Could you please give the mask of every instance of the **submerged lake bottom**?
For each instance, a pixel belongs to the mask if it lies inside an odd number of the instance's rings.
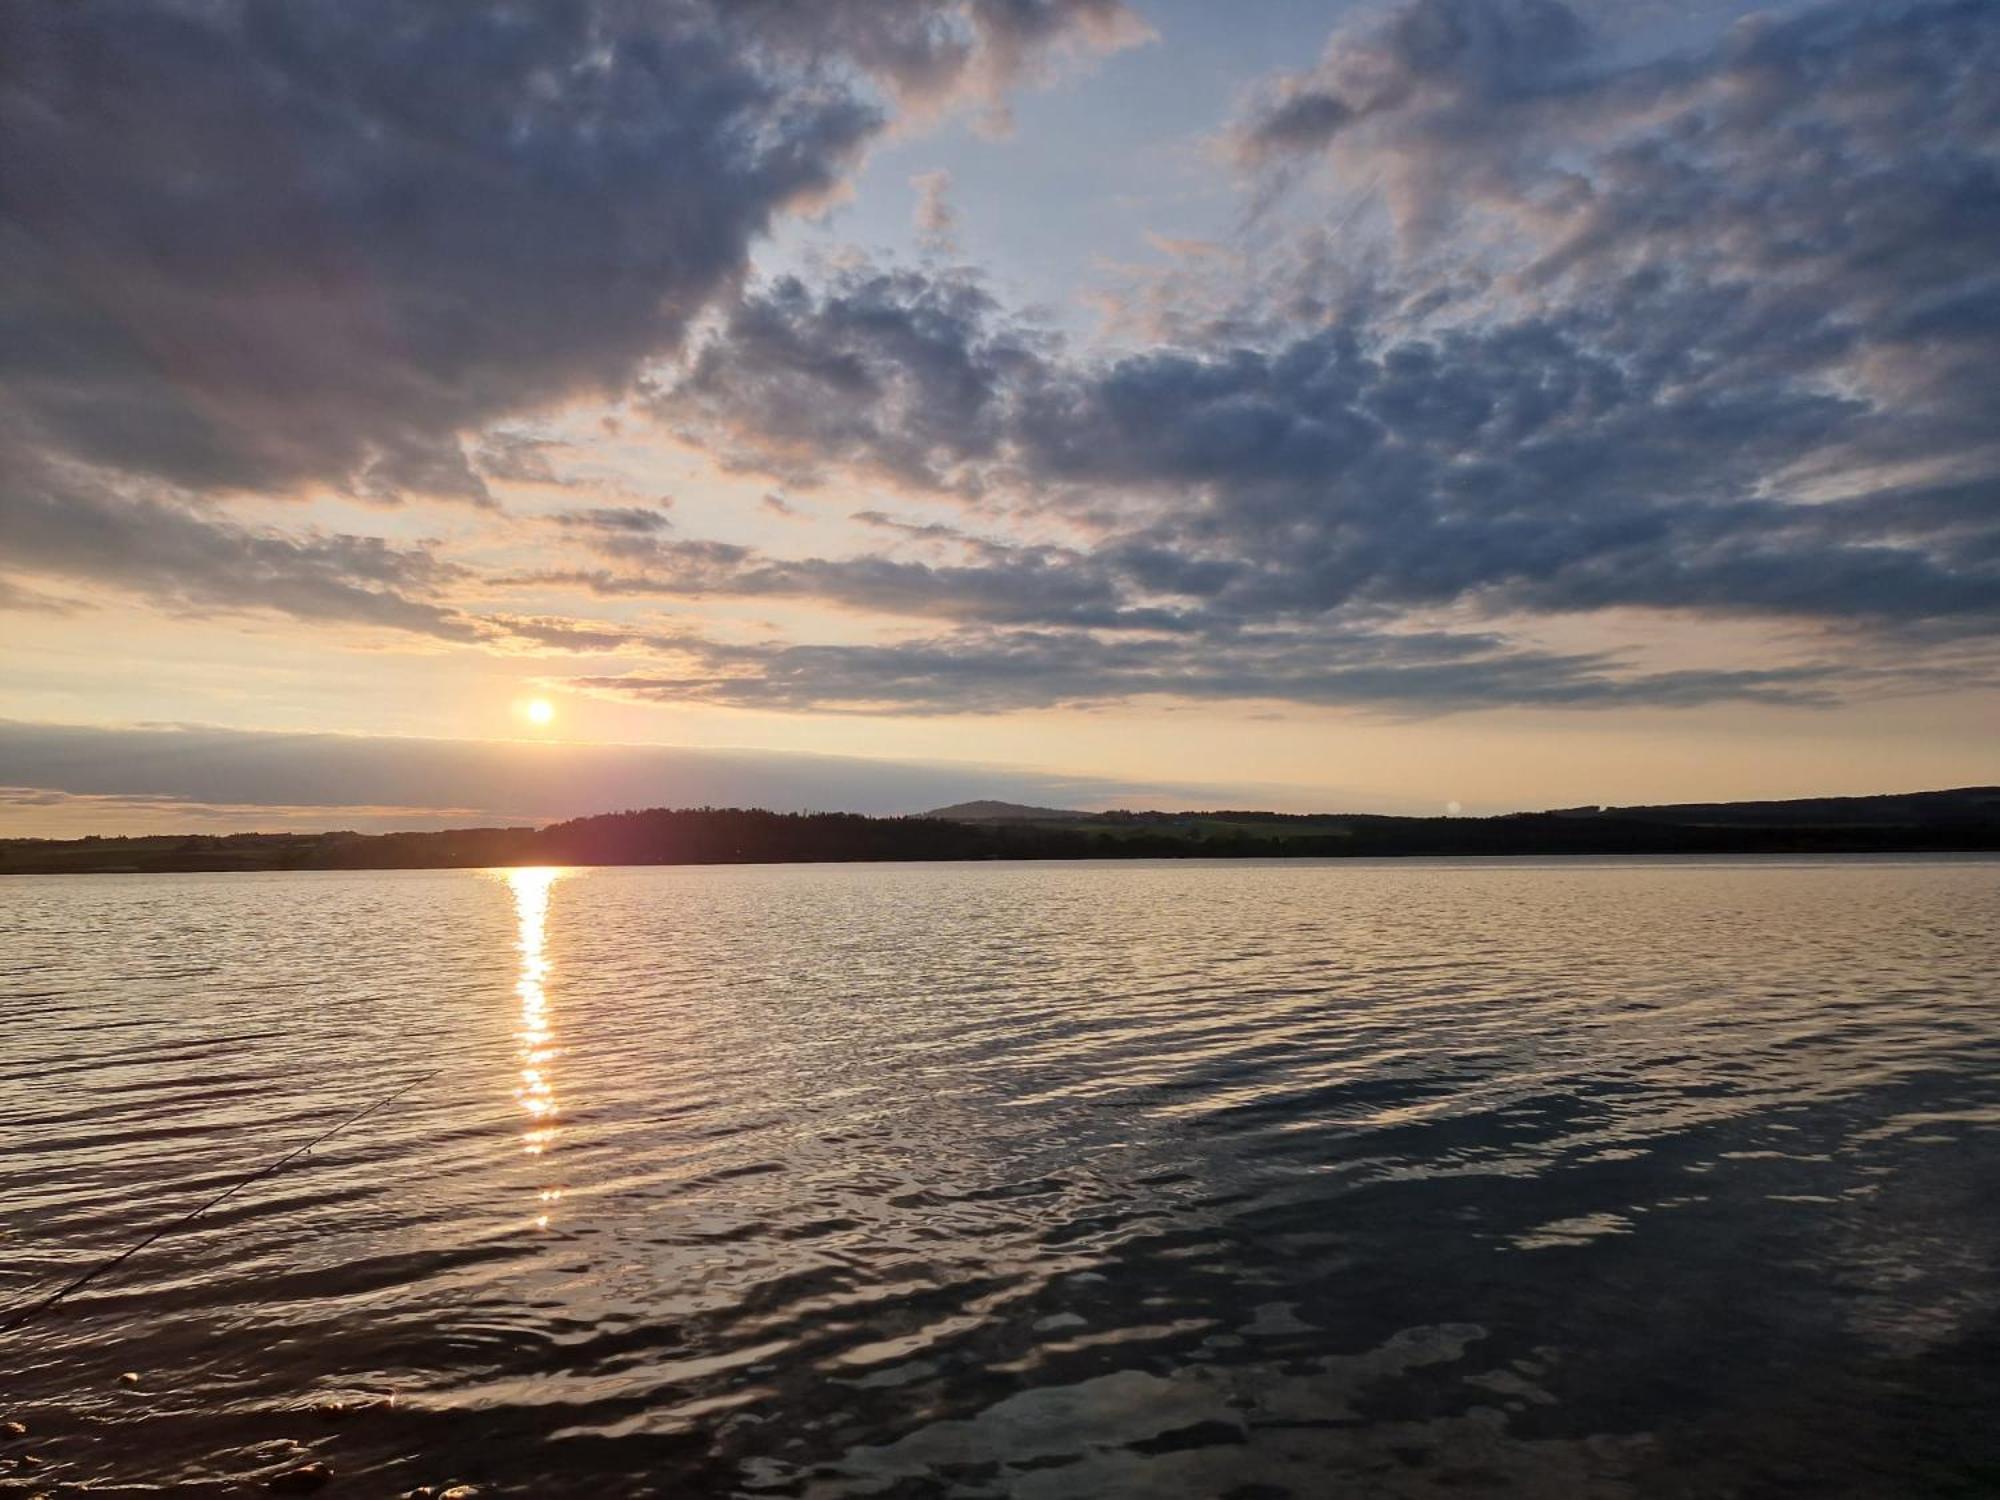
[[[379,1098],[416,1087],[0,1340],[1,1494],[252,1494],[312,1463],[329,1496],[473,1485],[479,1495],[903,1497],[1978,1496],[2000,1488],[2000,861],[1919,857],[1821,860],[1323,861],[741,867],[22,878],[0,888],[0,1321]]]

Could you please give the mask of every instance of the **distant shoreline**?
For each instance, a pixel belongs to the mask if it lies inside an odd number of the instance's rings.
[[[613,813],[546,826],[369,835],[352,832],[94,837],[70,840],[0,838],[0,874],[165,873],[290,870],[479,868],[530,865],[612,866],[1171,858],[1221,859],[2000,853],[2000,787],[1869,797],[1626,808],[1588,807],[1477,818],[1221,811],[1092,813],[981,803],[910,818],[706,808]]]
[[[949,858],[816,859],[774,857],[769,859],[547,862],[521,860],[501,863],[296,865],[202,864],[70,867],[44,869],[0,868],[0,878],[24,881],[78,876],[103,877],[190,874],[248,875],[271,874],[416,873],[555,868],[570,871],[668,869],[795,868],[822,866],[1007,865],[1180,864],[1268,866],[1273,864],[1474,863],[1521,861],[1582,864],[1627,861],[1827,861],[1885,859],[2000,859],[2000,842],[1985,847],[1698,851],[1536,853],[1530,852],[1366,854],[1130,855],[1027,856],[1007,855]]]

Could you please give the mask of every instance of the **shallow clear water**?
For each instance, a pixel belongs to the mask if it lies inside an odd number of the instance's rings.
[[[0,1449],[0,1491],[177,1484],[219,1494],[309,1455],[333,1464],[336,1494],[380,1495],[456,1479],[490,1494],[903,1496],[1974,1495],[2000,1480],[2000,862],[1902,861],[1212,863],[772,867],[17,879],[0,887],[0,1306],[18,1307],[414,1076],[437,1076],[14,1334],[0,1335],[0,1417],[27,1421],[29,1441]],[[337,1421],[316,1407],[394,1397]]]

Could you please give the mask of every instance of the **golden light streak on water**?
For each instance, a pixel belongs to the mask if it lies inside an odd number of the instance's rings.
[[[556,1057],[547,985],[550,967],[546,952],[546,922],[551,886],[567,872],[555,867],[528,867],[506,872],[516,909],[518,972],[515,993],[520,1006],[517,1037],[520,1072],[516,1096],[529,1122],[521,1137],[525,1155],[543,1157],[553,1148],[560,1133],[558,1104],[549,1070]],[[537,1196],[544,1205],[560,1198],[559,1189],[543,1188]],[[548,1228],[549,1214],[544,1210],[534,1219],[538,1228]]]

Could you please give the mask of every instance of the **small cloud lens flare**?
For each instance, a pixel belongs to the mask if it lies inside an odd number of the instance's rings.
[[[549,699],[537,697],[525,700],[519,706],[519,713],[530,723],[538,727],[550,725],[556,716],[555,706]]]

